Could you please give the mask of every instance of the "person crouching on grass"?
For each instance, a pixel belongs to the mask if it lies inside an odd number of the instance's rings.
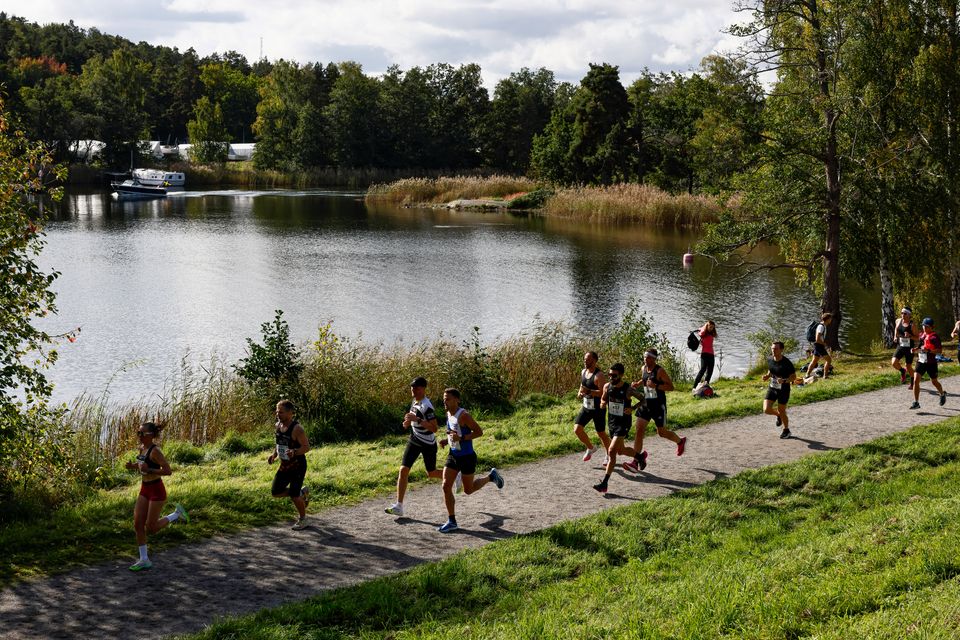
[[[147,547],[147,534],[154,534],[177,520],[189,521],[189,516],[180,504],[175,504],[173,512],[166,516],[160,516],[167,497],[162,477],[171,475],[172,471],[162,452],[153,441],[163,428],[152,422],[144,422],[138,427],[137,436],[140,441],[136,462],[129,462],[124,466],[130,470],[136,470],[142,475],[141,487],[134,511],[134,525],[139,551],[139,560],[128,568],[135,572],[149,570],[153,565],[148,556]]]
[[[460,391],[455,388],[447,388],[444,392],[443,401],[447,411],[446,442],[440,441],[441,446],[449,444],[450,449],[443,471],[443,491],[445,504],[448,514],[448,520],[437,529],[442,533],[457,531],[458,527],[455,515],[454,485],[458,472],[461,476],[463,492],[468,495],[478,491],[491,481],[501,490],[505,481],[495,467],[487,475],[479,479],[474,479],[477,459],[472,442],[483,435],[483,431],[472,416],[460,406]]]
[[[298,518],[292,527],[295,531],[306,528],[306,508],[309,502],[309,488],[303,485],[307,467],[305,455],[310,449],[306,433],[295,417],[295,405],[289,400],[283,399],[276,404],[275,449],[266,461],[270,464],[279,459],[280,465],[273,481],[271,492],[274,498],[290,497],[298,512]]]

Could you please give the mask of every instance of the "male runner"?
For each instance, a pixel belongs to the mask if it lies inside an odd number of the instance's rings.
[[[897,344],[897,349],[891,360],[891,366],[900,373],[901,385],[909,380],[910,389],[913,385],[913,370],[912,365],[914,358],[913,349],[916,345],[914,341],[919,338],[916,328],[912,323],[912,311],[910,307],[904,307],[901,311],[901,317],[897,320],[894,333]],[[906,369],[900,365],[900,359],[905,361]]]
[[[600,406],[600,398],[606,379],[601,370],[597,367],[598,357],[597,353],[592,351],[584,354],[584,367],[581,373],[580,387],[577,396],[581,401],[582,407],[575,421],[574,433],[587,449],[582,458],[584,462],[589,461],[596,450],[590,438],[585,431],[586,425],[593,421],[596,433],[603,446],[605,451],[609,449],[610,439],[606,432],[606,418],[605,411]]]
[[[633,460],[623,463],[623,468],[629,471],[638,472],[646,467],[647,453],[643,448],[645,430],[650,421],[654,421],[658,435],[677,444],[676,456],[683,456],[687,439],[666,428],[665,423],[667,403],[666,392],[674,390],[674,385],[667,371],[657,364],[658,354],[656,349],[651,348],[645,352],[641,380],[632,384],[633,388],[639,388],[644,398],[644,404],[637,412],[635,437],[633,448],[626,448],[625,453],[633,456]]]
[[[309,488],[303,485],[307,467],[305,455],[310,449],[306,433],[295,417],[295,405],[289,400],[284,399],[277,403],[275,412],[277,420],[275,427],[275,449],[266,461],[271,465],[275,460],[280,459],[280,465],[273,481],[271,492],[274,498],[290,497],[298,512],[299,517],[291,528],[299,531],[306,527],[306,508],[309,502]]]
[[[919,398],[920,384],[924,375],[929,374],[932,383],[939,393],[939,405],[944,406],[946,399],[946,394],[938,380],[938,365],[936,356],[942,352],[942,345],[938,336],[934,331],[934,321],[928,317],[923,319],[922,324],[923,332],[920,336],[918,347],[914,349],[918,363],[914,373],[913,386],[914,401],[909,409],[920,409]]]
[[[427,380],[419,376],[410,383],[412,399],[410,408],[404,417],[403,428],[411,431],[403,456],[397,479],[396,501],[392,506],[385,509],[386,513],[397,516],[403,516],[403,501],[407,487],[409,473],[417,458],[422,456],[429,478],[442,478],[442,472],[435,467],[438,447],[435,435],[437,428],[437,422],[432,403],[426,395]]]
[[[783,354],[784,346],[783,342],[777,341],[771,344],[772,357],[767,360],[768,372],[761,378],[769,383],[764,400],[763,410],[765,414],[777,416],[776,426],[782,426],[780,438],[785,439],[791,436],[786,408],[790,395],[791,384],[796,380],[796,370],[792,362]]]
[[[593,485],[594,489],[602,494],[607,493],[609,480],[615,468],[617,455],[624,450],[624,443],[629,434],[633,405],[632,398],[637,397],[642,398],[642,393],[636,391],[624,379],[624,364],[615,362],[608,371],[609,382],[602,388],[601,405],[607,411],[611,440],[608,450],[608,459],[605,468],[605,475],[600,483]]]

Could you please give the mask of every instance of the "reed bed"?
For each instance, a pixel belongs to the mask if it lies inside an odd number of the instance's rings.
[[[456,176],[432,178],[408,178],[389,183],[374,184],[368,189],[367,198],[387,201],[402,205],[421,204],[440,204],[460,199],[502,198],[531,191],[537,188],[537,183],[529,178],[503,175],[480,176],[472,175],[460,175]]]
[[[720,203],[712,197],[686,194],[672,195],[652,186],[637,184],[619,184],[603,187],[580,187],[560,189],[545,202],[543,211],[547,215],[570,218],[592,222],[629,223],[642,223],[662,226],[695,227],[718,221],[721,208]]]

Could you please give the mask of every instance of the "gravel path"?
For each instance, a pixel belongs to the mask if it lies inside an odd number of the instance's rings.
[[[506,469],[506,487],[500,492],[491,484],[472,496],[458,496],[457,507],[460,531],[445,536],[434,529],[446,518],[439,487],[435,484],[408,492],[405,518],[393,518],[382,511],[391,501],[389,496],[312,516],[310,528],[295,533],[286,526],[267,527],[153,554],[154,570],[137,575],[126,570],[136,554],[131,540],[131,556],[50,578],[28,581],[0,592],[0,636],[7,638],[130,638],[149,629],[172,635],[197,631],[218,618],[252,612],[444,558],[457,552],[634,501],[657,497],[746,470],[794,460],[809,454],[842,448],[960,414],[960,376],[941,380],[950,397],[942,408],[926,382],[919,411],[907,410],[912,398],[904,386],[789,409],[793,439],[779,440],[773,417],[758,415],[690,429],[686,455],[677,458],[674,444],[654,436],[645,440],[649,456],[647,471],[634,476],[618,471],[610,480],[610,492],[603,498],[590,487],[602,477],[599,454],[587,464],[576,454]],[[476,445],[483,464],[483,440]]]

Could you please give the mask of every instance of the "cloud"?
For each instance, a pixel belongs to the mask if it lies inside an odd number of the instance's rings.
[[[368,73],[380,73],[393,63],[404,69],[440,62],[453,64],[480,63],[488,88],[501,78],[524,67],[552,69],[560,80],[578,82],[591,62],[607,62],[618,65],[626,83],[645,69],[686,71],[698,67],[702,57],[713,52],[734,47],[735,41],[722,31],[736,20],[730,5],[714,0],[640,0],[628,3],[617,0],[289,0],[278,4],[247,0],[166,0],[144,6],[113,0],[67,2],[63,0],[8,0],[6,12],[43,23],[73,20],[81,27],[93,27],[134,40],[198,50],[199,55],[236,49],[252,61],[259,57],[262,37],[264,56],[305,62],[337,62],[348,58],[361,63]]]

